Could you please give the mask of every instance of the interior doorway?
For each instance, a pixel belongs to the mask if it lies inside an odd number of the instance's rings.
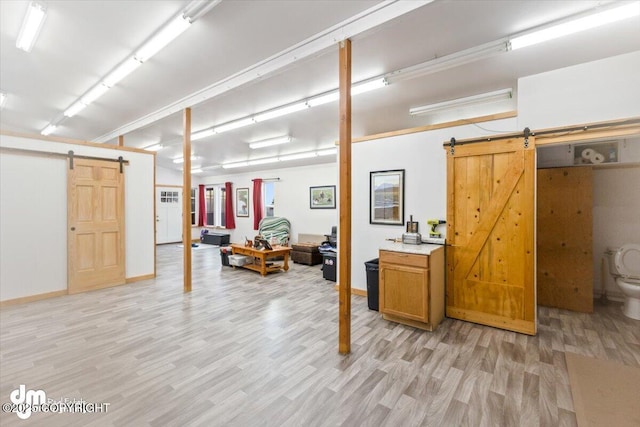
[[[640,243],[640,225],[637,220],[637,213],[640,209],[640,153],[640,134],[619,136],[613,135],[601,138],[576,140],[563,144],[543,145],[538,148],[537,223],[537,281],[538,301],[540,305],[588,313],[592,313],[594,299],[603,296],[608,299],[622,300],[622,296],[609,273],[605,252],[611,247],[618,247],[626,243]]]
[[[159,244],[178,242],[182,242],[182,188],[178,187],[174,187],[156,186],[156,243]]]

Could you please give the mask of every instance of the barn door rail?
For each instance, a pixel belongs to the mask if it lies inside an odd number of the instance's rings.
[[[443,144],[444,149],[449,148],[453,155],[454,146],[469,144],[480,143],[512,138],[524,137],[525,145],[527,149],[530,137],[552,136],[556,135],[577,134],[606,130],[610,128],[613,129],[627,128],[631,131],[640,124],[640,117],[632,117],[632,118],[610,121],[593,123],[581,125],[576,125],[532,131],[527,127],[521,132],[505,133],[487,137],[481,137],[463,140],[457,140],[453,138]]]
[[[123,165],[129,165],[129,161],[120,156],[116,158],[113,158],[94,156],[76,155],[73,150],[69,150],[68,153],[53,152],[10,147],[0,147],[0,149],[4,152],[26,154],[45,157],[60,158],[69,158],[69,168],[74,169],[74,159],[83,159],[107,161],[120,163],[120,173],[123,173]]]

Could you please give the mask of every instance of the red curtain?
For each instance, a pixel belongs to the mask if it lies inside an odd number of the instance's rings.
[[[199,184],[199,207],[198,226],[205,226],[206,224],[206,216],[205,193],[205,186],[201,184],[200,186]]]
[[[254,230],[258,230],[260,221],[263,217],[263,206],[262,187],[263,179],[253,179],[253,206],[254,216],[253,214],[254,222]]]
[[[233,201],[232,182],[226,182],[225,185],[225,227],[228,229],[235,229],[235,223],[233,205]]]

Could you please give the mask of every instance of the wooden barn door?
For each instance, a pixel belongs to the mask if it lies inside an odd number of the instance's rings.
[[[448,190],[447,225],[447,239],[451,246],[447,248],[447,291],[446,316],[527,334],[536,334],[535,251],[535,181],[536,177],[535,146],[533,138],[529,137],[527,147],[523,138],[515,138],[455,146],[454,155],[448,149],[447,160]]]
[[[76,293],[125,283],[124,203],[124,175],[120,171],[120,163],[85,159],[74,159],[74,167],[68,171],[68,293]]]

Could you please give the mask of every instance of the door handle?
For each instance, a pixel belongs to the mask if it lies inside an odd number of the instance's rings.
[[[70,229],[71,231],[75,231],[76,228],[75,227],[71,227]]]

